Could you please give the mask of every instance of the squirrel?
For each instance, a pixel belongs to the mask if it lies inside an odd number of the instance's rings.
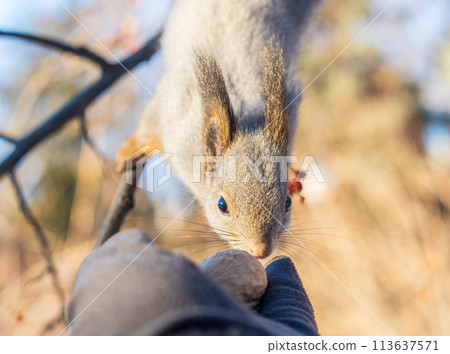
[[[152,99],[147,106],[136,130],[121,146],[118,153],[118,162],[122,167],[130,155],[146,145],[172,154],[170,164],[177,175],[198,198],[210,226],[234,248],[245,250],[257,258],[265,258],[274,251],[281,236],[289,225],[291,200],[286,179],[280,178],[283,173],[283,165],[275,158],[290,155],[296,126],[301,87],[295,68],[302,34],[320,0],[175,0],[161,38],[161,50],[165,63],[165,70]],[[234,161],[232,178],[205,178],[194,182],[195,157],[205,157],[203,166],[206,172],[219,173],[219,163],[213,159],[219,156],[227,161]]]

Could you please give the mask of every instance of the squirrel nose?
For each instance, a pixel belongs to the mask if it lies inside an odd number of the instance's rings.
[[[249,248],[248,252],[252,255],[257,258],[264,258],[270,255],[271,253],[271,248],[269,244],[267,244],[261,243],[263,244],[254,245]]]

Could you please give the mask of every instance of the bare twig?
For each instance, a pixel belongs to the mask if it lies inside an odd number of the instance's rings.
[[[5,134],[1,133],[0,134],[0,139],[1,139],[13,144],[17,143],[17,140]]]
[[[48,322],[42,330],[41,333],[41,335],[43,335],[55,328],[58,324],[63,322],[64,320],[64,310],[62,310],[56,317]]]
[[[21,138],[17,140],[13,150],[3,161],[0,165],[0,178],[6,173],[11,172],[22,157],[39,144],[51,135],[58,131],[71,120],[81,115],[89,104],[90,104],[124,74],[142,62],[149,59],[156,51],[158,47],[159,35],[153,39],[148,41],[142,48],[119,63],[113,65],[110,70],[104,72],[100,79],[82,91],[36,128]]]
[[[42,334],[47,332],[64,320],[64,295],[49,247],[47,239],[40,225],[32,213],[27,203],[19,183],[14,173],[15,167],[26,154],[50,136],[58,131],[69,122],[77,117],[81,117],[81,132],[82,136],[90,146],[108,162],[111,162],[101,154],[88,134],[84,117],[85,110],[93,101],[127,72],[135,67],[140,63],[149,59],[157,51],[160,34],[145,43],[143,47],[120,62],[112,64],[88,49],[81,47],[77,48],[59,41],[21,33],[0,31],[0,35],[14,37],[36,42],[40,44],[74,54],[89,59],[99,65],[102,69],[102,74],[99,80],[84,89],[36,128],[17,139],[12,138],[0,132],[0,138],[15,145],[13,151],[7,155],[0,165],[0,179],[5,173],[10,173],[10,178],[18,199],[21,211],[34,230],[41,247],[42,254],[47,264],[47,270],[51,276],[53,285],[61,306],[61,312],[43,328]],[[133,207],[136,184],[126,184],[127,177],[135,181],[136,171],[132,169],[124,174],[106,218],[96,244],[100,245],[119,230],[127,214]]]
[[[83,113],[80,117],[80,121],[81,127],[80,125],[81,135],[82,137],[89,146],[98,157],[99,157],[105,162],[110,165],[114,165],[114,162],[109,158],[98,148],[97,144],[93,141],[89,135],[88,130],[86,124],[85,114],[83,111]]]
[[[421,113],[421,118],[426,122],[436,123],[445,125],[449,127],[450,127],[450,113],[442,111],[438,111],[424,108],[420,108],[418,113]]]
[[[20,208],[23,214],[27,221],[34,230],[41,247],[41,252],[47,264],[47,270],[51,277],[53,286],[59,300],[62,312],[64,308],[64,295],[63,290],[59,281],[57,272],[49,246],[47,239],[41,227],[36,219],[33,215],[26,201],[19,183],[13,171],[10,175],[10,178],[18,199]]]
[[[82,46],[80,47],[76,47],[61,41],[23,33],[8,31],[0,31],[0,35],[5,36],[13,37],[22,39],[37,43],[43,46],[62,51],[71,53],[85,58],[99,65],[103,70],[107,70],[113,66],[113,65],[94,52]]]
[[[100,246],[113,235],[118,232],[126,216],[131,209],[133,209],[134,203],[134,194],[137,182],[136,173],[136,169],[133,168],[125,171],[122,178],[108,212],[101,230],[98,237],[95,247],[99,247]],[[127,179],[136,182],[131,184],[127,183]]]

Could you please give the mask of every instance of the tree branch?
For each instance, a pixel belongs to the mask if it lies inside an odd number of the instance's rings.
[[[1,133],[0,134],[0,139],[1,139],[13,144],[17,143],[17,140],[5,134]]]
[[[96,144],[91,138],[89,135],[88,130],[86,125],[85,112],[83,112],[83,113],[80,117],[80,125],[81,135],[82,137],[95,154],[99,157],[106,163],[110,165],[114,165],[114,162],[109,158],[100,150]]]
[[[11,172],[20,159],[31,150],[51,135],[56,132],[73,119],[81,115],[89,104],[90,104],[104,91],[108,88],[124,74],[142,62],[148,60],[157,51],[160,34],[154,38],[148,41],[142,48],[119,63],[112,65],[110,70],[104,71],[100,79],[79,93],[50,117],[33,130],[25,135],[16,142],[14,149],[3,161],[0,165],[0,178],[6,173]]]
[[[40,335],[44,335],[48,332],[54,329],[58,324],[63,322],[64,320],[64,307],[61,312],[54,318],[48,322],[42,330],[40,334]]]
[[[105,242],[113,235],[118,232],[128,212],[134,208],[134,193],[136,189],[137,180],[136,175],[136,168],[126,170],[123,174],[122,178],[112,202],[98,237],[95,247],[96,248],[100,246]],[[127,181],[134,181],[130,185]]]
[[[64,294],[58,278],[57,270],[54,263],[47,239],[41,227],[36,219],[33,215],[26,201],[19,183],[14,173],[10,173],[10,178],[18,199],[20,208],[25,218],[30,225],[34,230],[36,236],[40,244],[41,248],[41,252],[47,264],[47,269],[52,279],[52,283],[56,293],[61,306],[62,312],[64,308]]]
[[[123,75],[134,68],[140,63],[149,59],[158,49],[160,34],[145,43],[143,47],[120,62],[112,64],[88,49],[81,47],[74,47],[62,42],[21,33],[0,31],[0,35],[14,37],[36,42],[42,45],[53,48],[87,58],[99,65],[102,69],[101,78],[77,94],[36,128],[17,139],[11,137],[0,132],[0,138],[15,145],[13,151],[7,155],[0,165],[0,178],[9,172],[12,184],[17,196],[21,210],[27,221],[33,229],[40,244],[42,254],[47,264],[47,270],[51,276],[52,283],[61,305],[61,310],[57,316],[45,326],[42,333],[49,331],[64,319],[64,293],[59,281],[57,273],[47,239],[41,227],[29,208],[19,183],[14,173],[16,165],[30,151],[50,136],[58,131],[76,117],[80,117],[81,123],[81,135],[92,148],[98,153],[96,146],[88,134],[84,114],[86,109],[90,104]],[[118,188],[97,241],[99,246],[119,230],[128,212],[133,208],[136,183],[128,184],[126,180],[136,181],[136,170],[132,169],[124,174]]]
[[[446,112],[433,110],[424,108],[420,108],[419,111],[420,112],[422,116],[422,120],[426,122],[436,123],[445,125],[449,127],[450,127],[450,113]]]
[[[98,55],[94,52],[82,46],[80,47],[76,47],[58,40],[50,39],[24,33],[15,32],[9,31],[0,31],[0,36],[6,36],[18,38],[37,43],[43,46],[62,51],[71,53],[79,56],[88,59],[98,65],[104,70],[107,70],[113,66],[113,64],[109,63],[105,59]]]

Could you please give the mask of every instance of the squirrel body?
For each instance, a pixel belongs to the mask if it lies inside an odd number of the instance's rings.
[[[145,145],[171,153],[170,164],[177,175],[199,199],[211,227],[234,247],[245,250],[260,258],[267,257],[275,249],[279,238],[289,224],[287,181],[280,179],[281,165],[272,161],[273,157],[290,155],[297,122],[299,99],[294,100],[302,89],[296,74],[295,63],[299,49],[301,35],[320,0],[175,0],[161,39],[161,50],[165,63],[165,72],[133,135],[124,143],[119,152],[119,162],[124,160],[132,153]],[[238,157],[232,182],[225,178],[211,178],[193,182],[194,169],[199,167],[193,163],[195,156]],[[249,174],[249,165],[253,164],[264,174],[263,180],[258,173]],[[206,162],[204,167],[211,172],[217,170],[217,163]],[[225,211],[220,208],[225,205]]]

